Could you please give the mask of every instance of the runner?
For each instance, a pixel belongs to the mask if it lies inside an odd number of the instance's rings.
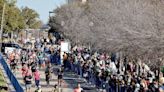
[[[37,70],[34,72],[35,84],[37,88],[39,88],[40,82],[40,74],[39,70]]]
[[[58,73],[58,86],[61,86],[62,85],[63,73],[63,69],[61,68],[59,68]]]
[[[38,57],[38,59],[39,69],[41,69],[43,62],[43,52],[40,50],[37,55]]]
[[[77,86],[78,87],[74,89],[74,92],[82,92],[83,90],[80,85],[79,83]]]
[[[10,62],[10,67],[14,74],[15,72],[16,67],[15,56],[15,50],[10,54],[9,58]]]
[[[37,67],[37,63],[32,59],[31,64],[30,64],[32,73],[33,75],[36,71]]]
[[[49,65],[46,67],[45,74],[47,85],[48,87],[50,83],[49,83],[51,76],[51,72],[50,65]]]
[[[24,78],[26,74],[26,73],[28,70],[28,68],[26,64],[23,64],[22,69],[22,77]]]
[[[51,92],[59,92],[59,89],[57,85],[55,85],[53,91]]]
[[[41,86],[39,86],[35,92],[42,92]]]
[[[29,69],[26,73],[25,77],[24,78],[26,90],[26,92],[31,92],[32,80],[32,74],[30,70]]]
[[[25,64],[28,59],[28,56],[27,56],[25,51],[22,51],[21,56],[21,60],[22,66]]]

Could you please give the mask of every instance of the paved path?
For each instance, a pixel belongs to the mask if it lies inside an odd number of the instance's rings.
[[[41,77],[40,75],[41,79],[40,82],[41,88],[43,92],[52,92],[54,85],[57,84],[57,76],[53,74],[52,75],[52,79],[50,81],[50,85],[47,86],[45,79],[45,75],[44,70],[46,69],[40,69],[40,71]],[[25,89],[25,87],[22,76],[20,68],[16,74],[16,76],[20,84],[22,85],[23,89]],[[62,88],[63,88],[63,92],[73,92],[73,89],[71,88],[65,87],[69,84],[63,83]],[[34,92],[36,90],[35,83],[34,79],[33,78],[32,92]]]
[[[86,92],[98,92],[94,86],[89,84],[89,82],[88,84],[84,78],[78,78],[80,77],[76,74],[72,72],[64,72],[64,78],[63,76],[64,82],[62,84],[62,92],[73,92],[73,88],[75,88],[76,87],[78,83],[80,83],[82,87],[85,91]],[[42,91],[45,92],[52,92],[53,88],[54,85],[57,84],[57,74],[56,72],[59,67],[54,65],[52,68],[53,68],[54,74],[52,74],[52,78],[50,82],[50,84],[48,87],[45,80],[45,76],[44,71],[46,69],[40,69],[41,79],[40,83]],[[25,86],[23,80],[21,69],[21,67],[19,67],[19,68],[16,73],[15,75],[18,80],[19,84],[20,83],[24,90],[25,90]],[[34,92],[36,90],[35,83],[33,79],[32,92]],[[18,65],[20,66],[21,66],[22,65]]]
[[[78,77],[80,76],[78,75],[77,74],[73,72],[65,71],[64,73],[64,77],[63,78],[67,84],[70,84],[68,86],[73,88],[77,87],[78,82],[84,90],[86,92],[100,92],[98,91],[97,90],[94,85],[90,84],[86,81],[86,79]],[[56,66],[54,66],[54,70],[55,72],[58,67]]]
[[[46,69],[40,69],[41,79],[40,83],[42,91],[45,92],[52,92],[54,85],[57,84],[57,76],[54,74],[52,74],[52,78],[50,82],[50,84],[48,87],[45,80],[45,75],[44,70]],[[15,74],[15,75],[18,80],[18,81],[25,91],[25,85],[23,81],[22,73],[21,69],[21,65],[17,65],[20,66],[16,73]],[[63,85],[61,86],[62,88],[62,92],[73,92],[73,88],[69,86],[68,85],[66,82],[63,82]],[[31,91],[34,92],[36,90],[35,83],[34,79],[33,78],[32,87]],[[6,58],[5,59],[6,61]]]

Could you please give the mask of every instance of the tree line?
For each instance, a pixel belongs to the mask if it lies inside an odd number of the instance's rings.
[[[1,20],[3,8],[4,2],[5,4],[5,8],[4,21],[3,23],[4,27],[3,31],[4,29],[4,33],[8,33],[15,32],[15,31],[19,32],[24,29],[31,28],[31,29],[35,29],[40,27],[42,23],[39,18],[39,14],[34,10],[27,7],[22,7],[21,9],[16,6],[16,0],[0,0],[0,22],[3,20]]]
[[[124,55],[132,60],[136,60],[141,59],[146,62],[151,66],[155,66],[153,62],[161,62],[164,58],[163,53],[164,55],[164,15],[163,17],[164,11],[164,0],[88,0],[88,2],[84,4],[80,2],[77,2],[66,4],[54,10],[55,15],[51,17],[51,21],[49,21],[49,24],[53,30],[62,33],[66,38],[70,39],[73,44],[79,44],[89,46],[93,49],[108,52],[120,52],[124,53]],[[160,65],[156,63],[157,67]]]

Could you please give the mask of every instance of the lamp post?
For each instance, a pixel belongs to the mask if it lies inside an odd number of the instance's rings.
[[[92,26],[93,28],[94,24],[92,21],[89,23],[89,27],[92,32]],[[91,52],[91,42],[89,42],[89,49]]]
[[[49,11],[49,19],[51,23],[51,14],[55,14],[55,12],[53,11]]]
[[[3,32],[3,23],[4,19],[5,7],[5,3],[4,3],[2,16],[1,23],[0,38],[0,39],[2,43],[2,38],[3,34],[2,36]],[[1,53],[2,44],[0,44],[0,51]]]
[[[51,17],[51,13],[52,15],[53,11],[49,11],[49,26],[51,26],[51,21],[52,23]],[[49,36],[49,39],[51,43],[53,43],[52,38],[52,36],[50,32],[48,32]]]

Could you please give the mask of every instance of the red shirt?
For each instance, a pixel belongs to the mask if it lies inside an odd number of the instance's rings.
[[[40,80],[40,74],[38,70],[35,72],[34,73],[35,80]]]
[[[74,92],[81,92],[82,90],[82,88],[78,88],[74,89]]]
[[[23,67],[22,70],[22,76],[25,76],[27,71],[29,70],[25,67]]]

